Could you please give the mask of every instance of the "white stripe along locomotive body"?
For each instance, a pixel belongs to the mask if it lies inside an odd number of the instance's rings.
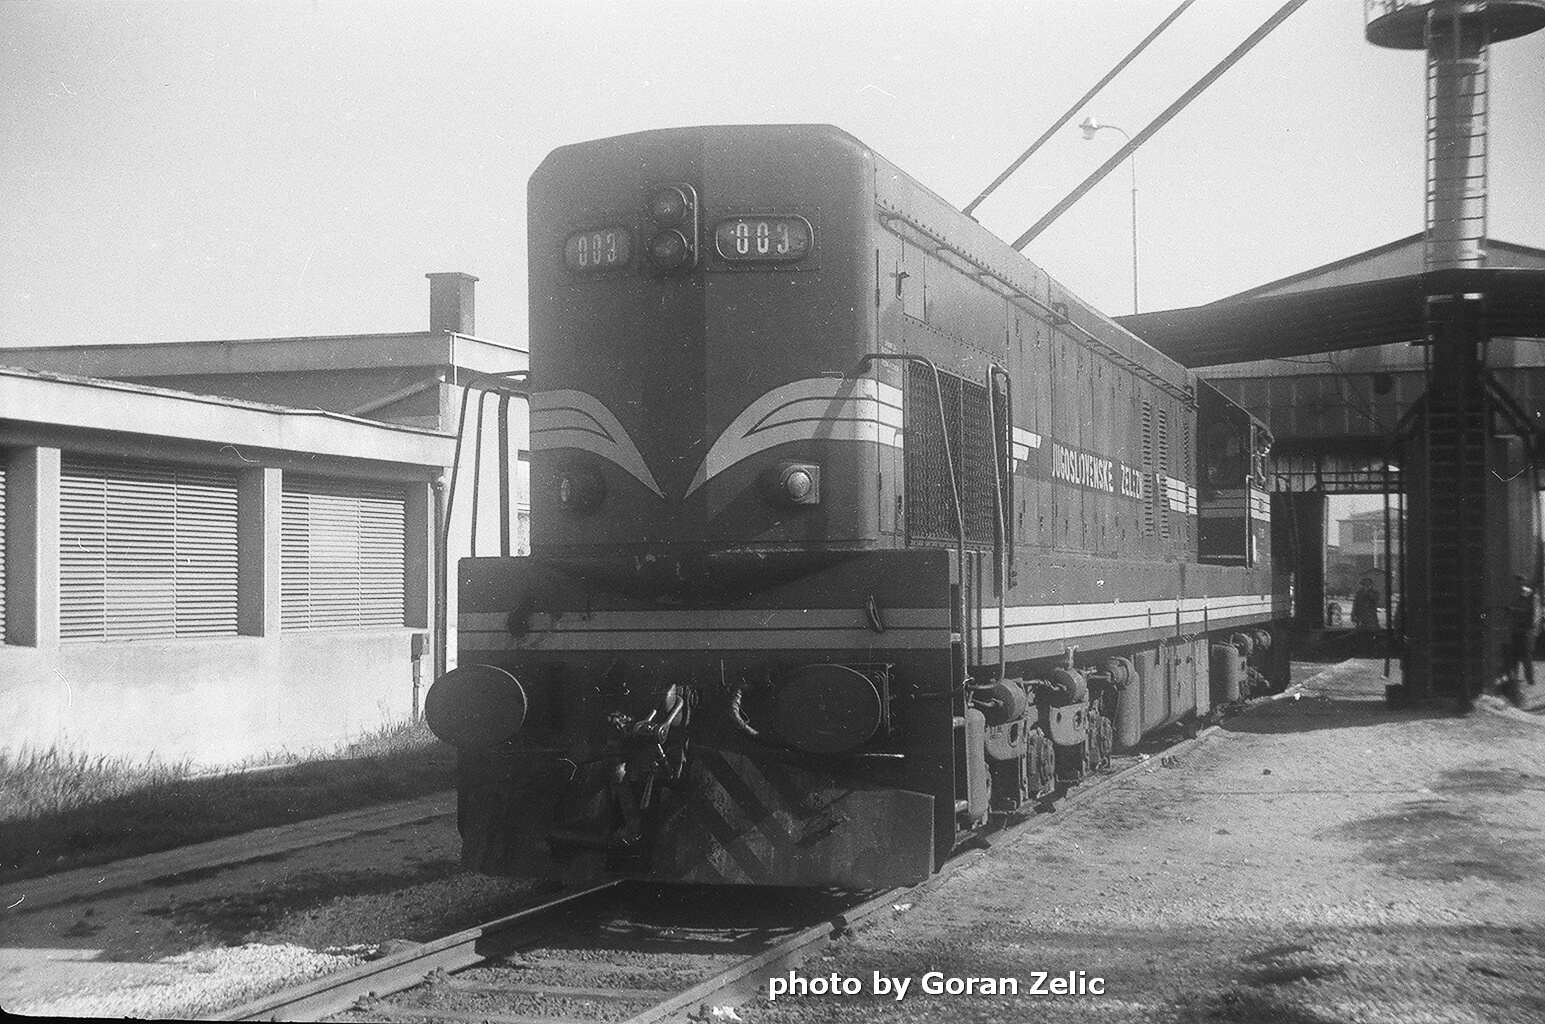
[[[848,135],[824,125],[668,129],[571,146],[551,154],[530,182],[532,556],[461,563],[459,668],[436,683],[425,706],[432,727],[457,745],[464,860],[482,871],[588,878],[614,872],[669,880],[864,887],[915,881],[994,815],[1018,814],[1106,761],[1113,744],[1191,715],[1286,667],[1274,622],[1286,616],[1286,585],[1271,572],[1269,515],[1259,471],[1265,431],[1238,407],[1071,295],[1017,253]]]

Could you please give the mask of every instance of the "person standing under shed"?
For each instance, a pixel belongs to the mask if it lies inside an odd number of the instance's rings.
[[[1539,605],[1537,593],[1521,574],[1515,576],[1517,593],[1509,611],[1509,626],[1507,696],[1516,703],[1520,698],[1520,666],[1522,670],[1522,681],[1532,688],[1535,684],[1533,661],[1539,621]]]
[[[1378,615],[1379,597],[1370,578],[1365,577],[1360,581],[1358,589],[1354,595],[1352,611],[1352,619],[1354,628],[1361,631],[1373,631],[1378,629]]]

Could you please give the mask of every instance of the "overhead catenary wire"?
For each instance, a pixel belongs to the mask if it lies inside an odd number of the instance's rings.
[[[1112,155],[1093,173],[1011,244],[1014,249],[1021,250],[1032,241],[1130,155],[1279,25],[1304,4],[1307,0],[1289,0],[1248,37],[1158,116]]]
[[[969,216],[993,192],[1000,186],[1047,141],[1057,132],[1092,98],[1138,56],[1174,21],[1195,1],[1183,0],[1178,6],[1125,56],[1071,106],[1038,138],[974,199],[964,207],[962,212]]]

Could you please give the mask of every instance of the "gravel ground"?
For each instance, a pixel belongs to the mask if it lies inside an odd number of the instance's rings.
[[[860,978],[865,994],[789,996],[740,1008],[742,1019],[758,1022],[877,1020],[1193,1022],[1545,1022],[1545,722],[1524,713],[1478,712],[1466,718],[1384,709],[1382,663],[1352,662],[1313,678],[1297,697],[1262,704],[1234,717],[1179,761],[1168,759],[1135,773],[1046,829],[1027,834],[962,869],[914,906],[899,908],[801,967],[800,975]],[[1016,978],[1019,995],[917,994],[929,970],[951,977]],[[1103,979],[1103,995],[1038,995],[1031,992],[1035,971]],[[905,1001],[870,995],[875,974],[914,979]]]
[[[517,883],[464,874],[456,866],[458,843],[452,817],[441,817],[266,857],[235,866],[192,871],[156,884],[26,912],[24,904],[4,916],[0,968],[0,1007],[15,1013],[66,1016],[190,1017],[207,1014],[394,950],[403,943],[425,941],[508,912],[529,901],[529,889]]]

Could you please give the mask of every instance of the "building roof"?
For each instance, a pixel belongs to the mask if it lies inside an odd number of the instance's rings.
[[[1484,293],[1489,327],[1492,337],[1545,338],[1545,267],[1444,270],[1311,288],[1301,274],[1293,281],[1306,287],[1268,293],[1269,285],[1203,306],[1118,317],[1120,324],[1187,367],[1198,368],[1258,360],[1283,358],[1417,340],[1424,336],[1427,296]]]
[[[57,345],[0,348],[0,360],[41,370],[101,378],[147,378],[232,373],[366,369],[389,367],[446,367],[452,380],[459,369],[490,374],[527,368],[528,352],[522,347],[447,331],[410,332],[90,345]]]
[[[1419,273],[1425,269],[1425,239],[1422,231],[1348,256],[1262,284],[1214,301],[1213,306],[1261,296],[1318,289],[1329,285],[1401,277]],[[1485,266],[1492,268],[1545,268],[1545,249],[1489,238],[1485,244]]]
[[[309,455],[361,459],[438,468],[450,464],[455,444],[454,436],[431,430],[317,410],[294,409],[255,402],[25,368],[0,366],[0,428],[15,424],[84,429],[240,447],[244,446]]]

